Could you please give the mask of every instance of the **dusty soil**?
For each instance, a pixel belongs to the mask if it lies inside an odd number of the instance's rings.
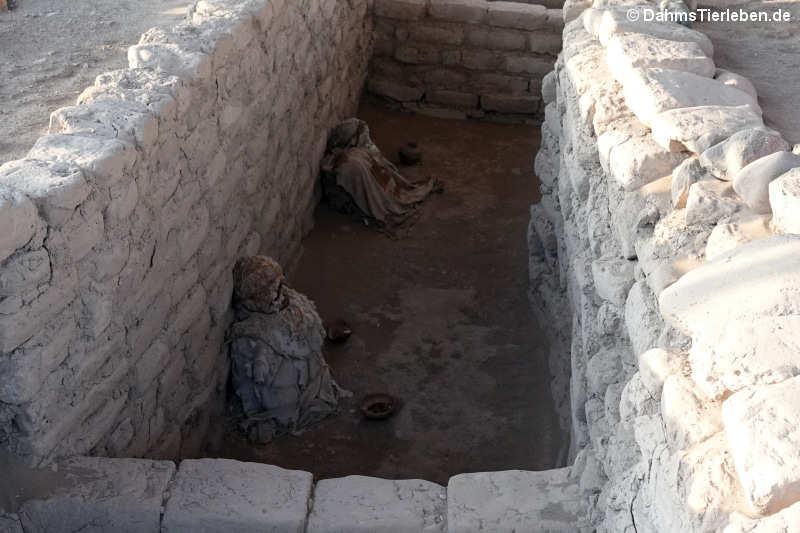
[[[374,140],[386,155],[396,159],[397,149],[408,140],[417,140],[424,152],[422,165],[401,169],[413,182],[433,175],[445,183],[445,193],[429,198],[410,236],[395,241],[321,205],[316,213],[316,226],[304,243],[304,253],[291,283],[315,301],[323,319],[345,318],[356,331],[346,345],[326,347],[326,356],[339,383],[355,395],[343,404],[340,414],[296,437],[291,435],[268,445],[252,445],[236,433],[226,435],[224,448],[211,452],[222,456],[308,470],[321,478],[358,474],[395,478],[421,478],[443,483],[455,473],[518,468],[536,470],[554,467],[562,441],[550,395],[546,345],[539,325],[534,323],[528,306],[526,229],[530,205],[538,200],[538,184],[531,167],[539,141],[538,126],[513,126],[445,120],[400,114],[366,105],[360,115],[370,124]],[[372,392],[386,392],[399,398],[403,405],[393,418],[380,422],[364,420],[357,410],[357,399]]]
[[[771,13],[779,9],[791,12],[792,22],[746,22],[708,22],[695,24],[696,28],[706,33],[713,41],[715,48],[715,62],[718,66],[746,76],[751,80],[757,89],[766,124],[782,133],[785,139],[792,143],[800,143],[800,108],[798,104],[798,89],[800,85],[800,18],[800,0],[780,1],[757,1],[738,6],[747,11],[763,11]]]
[[[23,157],[39,136],[47,132],[50,113],[60,107],[72,105],[83,89],[92,84],[97,75],[110,70],[127,67],[127,47],[136,43],[143,32],[154,26],[168,27],[180,21],[194,0],[74,0],[55,2],[51,0],[17,0],[15,9],[0,12],[0,163]]]

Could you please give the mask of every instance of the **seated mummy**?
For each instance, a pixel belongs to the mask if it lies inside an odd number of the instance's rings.
[[[313,304],[308,298],[287,286],[280,265],[272,259],[263,255],[239,259],[234,270],[234,305],[236,320],[230,331],[232,384],[242,409],[242,426],[254,441],[268,442],[280,434],[301,429],[321,420],[336,411],[339,399],[345,392],[334,382],[321,350],[325,334],[322,322]]]

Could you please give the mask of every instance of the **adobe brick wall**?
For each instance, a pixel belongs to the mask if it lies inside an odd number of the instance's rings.
[[[542,5],[511,2],[488,2],[484,0],[376,0],[374,8],[375,28],[375,48],[369,71],[368,89],[370,93],[385,98],[406,110],[453,118],[501,118],[505,120],[524,120],[535,116],[541,111],[540,90],[542,77],[551,70],[561,46],[561,32],[563,28],[561,9],[550,9]]]
[[[189,437],[202,438],[209,410],[201,408],[224,390],[228,366],[223,344],[230,318],[231,270],[238,257],[262,251],[286,263],[298,255],[300,237],[311,227],[319,165],[330,127],[356,110],[370,53],[371,29],[368,0],[268,0],[236,1],[202,0],[196,4],[186,22],[169,31],[151,30],[128,52],[130,68],[101,75],[79,98],[78,105],[57,110],[51,117],[50,135],[40,138],[26,158],[0,166],[0,377],[0,444],[36,463],[57,456],[88,453],[117,456],[171,457],[196,445]]]

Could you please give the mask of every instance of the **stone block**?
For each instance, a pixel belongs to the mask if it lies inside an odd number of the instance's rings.
[[[692,42],[697,43],[707,57],[714,57],[713,46],[710,39],[703,33],[672,22],[651,22],[642,20],[632,21],[627,17],[627,9],[593,9],[585,11],[583,20],[586,30],[606,46],[614,35],[622,33],[634,33],[643,34],[662,39],[685,42]]]
[[[705,255],[707,260],[713,259],[724,253],[734,249],[739,246],[749,242],[767,237],[773,234],[769,222],[774,218],[767,215],[759,215],[746,212],[741,212],[725,222],[721,220],[713,229],[706,244]]]
[[[314,489],[313,504],[306,533],[350,533],[376,531],[397,533],[446,532],[447,500],[445,487],[430,482],[419,480],[390,480],[358,476],[350,476],[319,481]]]
[[[684,450],[702,441],[723,429],[720,408],[720,404],[709,399],[697,388],[692,380],[681,374],[677,373],[665,378],[661,395],[661,411],[666,431],[667,441],[673,450]]]
[[[724,141],[704,151],[700,156],[700,164],[720,180],[732,181],[738,172],[749,164],[765,156],[782,151],[789,151],[790,147],[778,132],[765,128],[750,128],[737,132]]]
[[[716,224],[720,219],[731,216],[745,207],[735,196],[732,186],[728,183],[712,179],[699,181],[691,185],[688,192],[685,211],[686,225],[703,224]]]
[[[513,94],[527,93],[529,81],[525,78],[520,76],[512,76],[494,73],[477,73],[468,80],[469,84],[474,84],[475,90],[482,93]]]
[[[624,306],[626,300],[630,289],[635,281],[633,263],[625,259],[611,258],[605,258],[596,260],[592,262],[592,272],[595,290],[601,298],[620,307]]]
[[[723,419],[736,471],[748,502],[753,512],[760,514],[772,514],[800,500],[800,458],[797,453],[800,442],[800,408],[797,401],[800,390],[800,377],[794,377],[779,384],[764,386],[738,392],[726,400],[723,405]]]
[[[695,342],[689,355],[692,366],[692,376],[707,394],[714,398],[720,398],[729,392],[735,392],[747,387],[779,383],[793,377],[800,375],[800,359],[797,355],[800,344],[800,335],[797,328],[800,323],[800,316],[796,315],[754,318],[744,323],[731,324],[726,327],[722,336],[715,342]]]
[[[370,78],[368,82],[368,89],[371,93],[389,98],[396,101],[403,102],[417,101],[423,97],[423,90],[413,87],[396,83],[387,79],[375,78]]]
[[[92,103],[74,106],[63,107],[51,113],[48,133],[52,134],[61,133],[67,133],[91,135],[97,135],[109,138],[118,138],[134,144],[142,150],[149,153],[158,138],[158,123],[156,117],[143,105],[136,102],[125,101],[102,100]]]
[[[481,95],[481,106],[484,110],[505,113],[512,113],[533,114],[539,112],[540,102],[540,98],[536,95],[521,95],[517,96],[509,95],[496,95]]]
[[[488,10],[489,3],[485,0],[430,0],[429,13],[434,18],[448,21],[475,24],[481,23],[484,19]]]
[[[462,63],[464,67],[473,70],[484,70],[493,71],[499,69],[504,62],[504,58],[502,54],[496,52],[485,50],[470,50],[462,50]]]
[[[418,20],[422,18],[426,12],[428,0],[375,0],[374,5],[375,14],[381,17],[385,17],[403,20]]]
[[[800,167],[800,156],[786,151],[781,151],[765,156],[750,163],[735,175],[733,181],[733,187],[750,208],[757,213],[766,214],[771,212],[769,186],[771,182],[792,169]]]
[[[615,35],[607,42],[606,57],[609,68],[617,80],[624,84],[632,70],[639,68],[659,68],[692,73],[704,77],[711,78],[715,72],[715,66],[713,60],[705,54],[697,43],[674,41],[637,33],[624,33]]]
[[[663,111],[679,108],[688,108],[702,106],[737,106],[750,105],[755,112],[761,113],[757,103],[749,94],[726,86],[713,79],[688,72],[659,68],[634,68],[620,73],[626,104],[644,124],[652,127],[656,116]]]
[[[441,50],[436,46],[430,46],[411,44],[404,44],[396,47],[394,56],[399,62],[410,64],[437,64],[441,62],[442,56]]]
[[[410,41],[415,42],[445,44],[456,45],[461,44],[464,39],[464,29],[458,25],[412,24],[408,30],[408,37]]]
[[[29,340],[73,301],[78,283],[77,275],[74,269],[54,272],[50,284],[35,293],[29,302],[9,314],[0,314],[0,353],[8,353]]]
[[[788,235],[777,235],[748,243],[721,255],[686,274],[674,284],[665,289],[659,296],[659,305],[663,319],[688,334],[701,334],[711,339],[717,338],[729,324],[752,319],[759,316],[771,316],[775,314],[800,314],[800,236]]]
[[[504,59],[503,67],[505,71],[512,73],[522,73],[534,75],[541,77],[553,69],[553,61],[549,59],[545,59],[523,55],[507,55]]]
[[[32,200],[47,223],[52,226],[58,226],[67,220],[73,212],[88,196],[91,191],[78,167],[69,164],[40,160],[24,159],[9,162],[0,167],[0,186],[5,186],[18,191]]]
[[[478,95],[476,94],[465,93],[456,91],[440,90],[431,90],[426,93],[426,100],[430,103],[456,107],[471,108],[476,108],[478,105]]]
[[[671,190],[671,198],[672,206],[678,209],[685,208],[691,186],[701,180],[711,178],[710,174],[701,166],[697,158],[693,157],[685,160],[674,169],[672,173]]]
[[[683,362],[683,358],[678,355],[660,348],[652,348],[640,354],[638,358],[639,374],[641,381],[653,397],[657,399],[661,396],[662,388],[666,379],[671,376],[682,372]]]
[[[715,79],[727,86],[741,90],[751,95],[755,99],[757,99],[757,92],[751,81],[747,78],[741,75],[722,69],[716,69]]]
[[[165,533],[196,533],[226,531],[248,532],[301,533],[305,531],[307,512],[312,489],[312,475],[306,472],[282,469],[275,466],[256,463],[248,463],[225,459],[183,460],[169,488],[170,494],[166,504],[161,530]]]
[[[528,35],[528,45],[531,52],[542,54],[549,54],[556,56],[560,51],[562,47],[562,38],[560,33],[547,33],[533,32]]]
[[[652,293],[647,283],[642,281],[636,281],[630,290],[625,307],[625,324],[631,343],[634,357],[656,346],[664,328],[664,324],[659,313]]]
[[[626,191],[633,191],[671,174],[675,168],[686,158],[685,154],[670,152],[655,142],[646,132],[643,125],[633,118],[625,122],[619,122],[616,128],[605,132],[597,140],[600,162],[606,172]]]
[[[447,525],[449,533],[472,533],[478,531],[509,532],[518,531],[541,531],[571,533],[582,530],[580,519],[585,503],[578,490],[578,479],[572,479],[569,468],[533,472],[515,470],[509,471],[462,474],[450,478],[447,489],[448,503],[448,518]]]
[[[769,186],[769,201],[773,216],[772,220],[775,230],[780,233],[800,234],[800,169],[792,169],[771,182]]]
[[[529,4],[525,4],[514,2],[494,1],[489,3],[487,19],[488,24],[494,26],[524,30],[536,30],[547,26],[548,18],[547,8],[541,5]]]
[[[99,190],[106,190],[110,185],[120,182],[124,177],[124,173],[132,168],[137,158],[137,153],[133,145],[118,139],[111,139],[70,134],[54,134],[40,137],[26,156],[31,159],[37,159],[70,164],[78,167],[84,171],[84,177]]]
[[[29,500],[22,505],[18,513],[25,531],[36,532],[61,531],[106,532],[110,531],[151,533],[159,530],[163,494],[175,470],[174,463],[141,459],[114,459],[87,457],[76,457],[59,464],[59,471],[65,480],[64,484],[42,499]]]
[[[26,245],[34,236],[37,231],[42,225],[35,206],[31,200],[18,191],[0,183],[0,226],[3,230],[0,234],[0,263],[12,255],[16,250]]]
[[[129,69],[148,69],[183,78],[206,80],[210,79],[212,75],[212,57],[200,51],[187,49],[179,44],[163,43],[143,43],[129,47],[127,53]]]
[[[29,251],[20,250],[12,255],[0,264],[0,297],[20,295],[49,280],[51,273],[50,257],[46,250]]]
[[[734,106],[717,106],[713,105],[672,109],[657,114],[652,120],[652,137],[659,145],[673,152],[687,150],[699,155],[712,146],[723,141],[739,131],[755,127],[763,127],[762,117],[750,105]]]

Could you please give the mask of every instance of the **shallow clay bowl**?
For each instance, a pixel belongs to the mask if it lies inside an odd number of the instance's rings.
[[[375,394],[370,394],[362,398],[360,405],[360,409],[362,413],[366,418],[374,420],[383,420],[389,418],[394,413],[396,404],[395,400],[391,395],[380,393]]]

